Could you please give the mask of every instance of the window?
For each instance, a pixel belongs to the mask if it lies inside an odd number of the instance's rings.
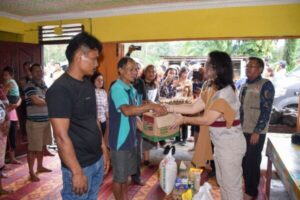
[[[74,36],[84,31],[84,26],[81,24],[65,24],[63,25],[51,25],[41,26],[39,29],[39,43],[42,44],[57,44],[68,43],[69,40]]]

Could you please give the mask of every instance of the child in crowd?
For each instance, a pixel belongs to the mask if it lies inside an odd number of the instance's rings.
[[[17,104],[18,101],[20,97],[19,88],[16,82],[13,78],[14,74],[13,68],[9,66],[8,66],[3,69],[4,91],[6,94],[10,104]]]
[[[9,102],[8,110],[8,114],[10,122],[9,132],[8,137],[9,137],[8,144],[9,149],[10,163],[15,164],[21,164],[21,162],[20,161],[16,159],[15,155],[16,141],[16,135],[18,118],[17,114],[16,109],[21,103],[19,88],[15,80],[13,79],[14,75],[14,71],[12,67],[8,66],[3,69],[3,74],[2,74],[4,82],[4,85],[3,90]]]

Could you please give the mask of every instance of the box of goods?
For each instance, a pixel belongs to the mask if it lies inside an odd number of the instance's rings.
[[[192,98],[190,97],[174,97],[172,98],[161,98],[159,99],[160,103],[164,104],[173,105],[187,104],[191,104],[192,102]]]
[[[155,142],[170,138],[174,138],[175,136],[179,135],[179,127],[174,128],[170,129],[170,127],[178,116],[179,116],[179,114],[171,113],[164,116],[162,116],[156,117],[153,112],[148,112],[143,114],[142,120],[143,124],[143,128],[142,135],[143,137]]]

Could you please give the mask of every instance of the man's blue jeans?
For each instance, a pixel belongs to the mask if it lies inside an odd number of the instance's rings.
[[[87,193],[86,193],[81,196],[76,195],[73,191],[72,186],[72,175],[71,171],[66,168],[62,167],[61,168],[62,170],[63,188],[61,192],[62,198],[64,200],[96,200],[98,196],[99,189],[103,179],[104,172],[103,155],[97,162],[91,165],[84,168],[83,169],[84,173],[87,178],[88,182],[88,189]]]

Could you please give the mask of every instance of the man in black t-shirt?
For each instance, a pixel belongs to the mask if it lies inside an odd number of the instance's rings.
[[[99,188],[103,179],[103,172],[107,174],[110,164],[107,147],[100,131],[99,123],[97,122],[95,90],[91,82],[85,77],[93,74],[98,64],[98,56],[102,49],[101,43],[94,37],[86,33],[80,33],[71,40],[66,50],[66,56],[69,62],[68,70],[60,77],[56,80],[47,92],[46,97],[49,113],[50,121],[53,127],[54,133],[58,147],[60,156],[62,163],[63,188],[61,193],[63,199],[97,199]]]

